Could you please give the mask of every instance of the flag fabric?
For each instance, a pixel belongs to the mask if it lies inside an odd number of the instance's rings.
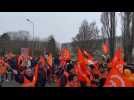
[[[116,62],[120,60],[122,57],[121,58],[122,53],[122,49],[120,48],[116,50],[114,56],[113,60],[112,61],[112,62]]]
[[[0,60],[0,75],[2,75],[6,74],[7,68],[6,64],[5,63],[1,58]]]
[[[24,79],[23,87],[34,87],[34,86],[30,80],[28,80],[25,76]]]
[[[103,42],[102,49],[104,53],[104,54],[108,54],[109,53],[109,49],[108,42],[107,40],[104,44]]]
[[[81,50],[79,48],[78,50],[78,55],[77,59],[81,69],[83,72],[84,73],[86,74],[86,64],[84,60],[84,57]]]
[[[82,73],[79,66],[77,65],[79,64],[75,64],[74,69],[77,74],[78,75],[82,74]]]
[[[77,61],[80,63],[82,63],[84,59],[83,55],[79,47],[77,57]]]
[[[111,63],[112,67],[116,67],[122,74],[123,72],[123,66],[125,63],[122,57],[122,49],[120,48],[116,50],[115,53],[114,58],[113,58]]]
[[[66,60],[70,60],[71,59],[71,55],[69,49],[68,48],[64,48],[64,59]]]
[[[88,77],[89,75],[90,79],[94,79],[93,78],[93,76],[89,69],[88,69],[86,65],[87,63],[85,59],[84,58],[82,51],[80,49],[79,47],[77,57],[78,65],[76,69],[77,72],[80,72],[78,73],[79,75],[79,79],[81,79],[82,81],[82,78],[84,82],[85,80],[87,84],[88,83],[91,82],[87,79],[89,79]]]
[[[74,69],[76,73],[78,76],[78,80],[83,81],[85,81],[83,77],[83,73],[84,74],[81,69],[80,66],[81,65],[77,63],[77,65],[76,63]]]
[[[91,81],[84,73],[83,76],[84,80],[86,83],[86,85],[91,85]]]
[[[92,62],[94,65],[95,69],[98,73],[99,77],[101,74],[101,73],[99,69],[98,64],[93,60],[93,56],[92,55],[88,53],[84,50],[83,53],[85,55],[89,58],[85,60],[87,61],[86,62],[87,64]],[[90,76],[92,76],[94,75],[91,75],[91,71],[90,74]],[[93,79],[93,78],[92,77],[92,79]]]
[[[132,87],[133,86],[131,82],[129,82],[127,78],[125,78],[114,66],[111,70],[110,74],[109,74],[104,86],[105,87]]]
[[[111,64],[112,68],[105,83],[104,87],[132,87],[133,86],[131,82],[129,82],[127,78],[124,77],[123,72],[123,65],[125,62],[124,63],[122,56],[121,58],[122,52],[122,50],[121,49],[117,49],[115,53],[114,57],[111,63],[113,64]]]
[[[21,48],[21,56],[20,54],[18,61],[18,65],[19,65],[21,61],[22,63],[21,62],[22,66],[27,66],[27,62],[30,55],[30,48]]]
[[[65,66],[67,62],[66,61],[71,59],[71,54],[68,48],[62,48],[60,52],[60,56],[59,57],[60,61],[60,65],[65,67]]]
[[[18,65],[22,64],[23,60],[24,62],[24,58],[21,54],[18,58]]]
[[[61,55],[59,57],[61,67],[62,66],[63,66],[65,62],[64,59],[64,52],[63,48],[62,48],[59,55]]]
[[[75,70],[78,76],[78,80],[82,81],[87,84],[90,84],[92,82],[90,80],[92,79],[89,79],[87,75],[81,71],[80,67],[78,65],[77,67],[76,65]]]
[[[83,73],[84,74],[88,75],[89,73],[87,68],[86,65],[85,61],[83,61],[80,65],[80,67]]]
[[[36,83],[38,78],[39,67],[37,63],[35,66],[35,70],[32,82],[33,85],[35,86]]]
[[[50,67],[51,66],[52,68],[52,55],[53,54],[49,53],[47,61]]]

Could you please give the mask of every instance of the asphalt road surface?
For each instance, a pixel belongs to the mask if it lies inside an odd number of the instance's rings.
[[[1,86],[4,87],[22,87],[22,85],[13,80],[11,81],[4,81]]]
[[[22,85],[21,84],[16,82],[17,81],[11,80],[13,81],[6,81],[2,82],[1,86],[4,87],[22,87]],[[50,84],[46,83],[44,87],[57,87],[52,83]]]

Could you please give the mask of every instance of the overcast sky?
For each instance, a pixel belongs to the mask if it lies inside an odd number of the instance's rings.
[[[28,18],[34,22],[35,26],[35,36],[37,36],[41,38],[46,38],[51,34],[55,36],[56,41],[61,42],[59,43],[66,42],[70,42],[74,36],[78,33],[79,28],[83,20],[86,19],[89,23],[95,21],[100,30],[101,26],[100,19],[100,12],[0,12],[0,34],[2,34],[4,32],[13,31],[24,30],[29,31],[32,36],[32,24],[26,21],[26,18]],[[118,22],[117,24],[118,26],[117,30],[117,34],[120,34],[120,27]]]

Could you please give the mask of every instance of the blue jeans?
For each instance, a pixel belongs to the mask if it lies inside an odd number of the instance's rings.
[[[4,81],[4,76],[2,75],[0,75],[0,82]]]

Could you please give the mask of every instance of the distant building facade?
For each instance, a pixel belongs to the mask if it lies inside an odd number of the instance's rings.
[[[4,54],[9,50],[15,51],[17,54],[20,53],[20,49],[23,48],[29,48],[33,49],[34,47],[34,50],[38,50],[43,51],[44,49],[47,45],[47,43],[43,42],[34,41],[34,45],[33,46],[33,41],[24,41],[10,40],[0,40],[0,54],[3,55]]]

